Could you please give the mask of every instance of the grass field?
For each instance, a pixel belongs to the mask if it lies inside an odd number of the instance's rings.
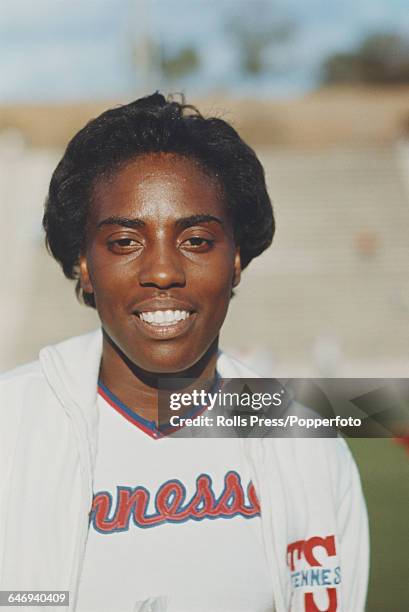
[[[402,446],[389,439],[355,439],[348,442],[358,464],[368,507],[371,536],[371,569],[367,612],[405,612],[409,611],[408,546],[409,474],[409,455]]]

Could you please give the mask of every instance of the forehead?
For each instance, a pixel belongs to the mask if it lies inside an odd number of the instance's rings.
[[[171,219],[194,214],[216,214],[222,217],[227,217],[222,188],[216,177],[206,173],[197,161],[169,153],[157,153],[143,156],[129,162],[120,169],[97,181],[93,192],[91,212],[91,217],[97,222],[103,218],[115,215],[131,215],[143,219]]]

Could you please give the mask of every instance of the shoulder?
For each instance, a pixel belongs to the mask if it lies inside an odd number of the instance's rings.
[[[5,446],[12,438],[16,436],[20,428],[24,414],[29,406],[38,405],[42,405],[45,395],[48,391],[48,386],[39,361],[34,362],[18,367],[1,375],[0,378],[0,430],[1,444]]]
[[[101,351],[102,339],[101,329],[81,335],[72,337],[54,345],[46,346],[39,351],[39,359],[17,367],[0,375],[0,398],[6,398],[10,404],[10,398],[21,398],[27,396],[27,393],[37,392],[50,388],[47,372],[60,368],[64,374],[71,375],[71,370],[77,370],[82,373],[89,354],[96,355],[94,361],[99,361]]]
[[[33,398],[41,397],[41,393],[40,389],[44,389],[45,385],[45,380],[41,370],[40,363],[37,361],[19,367],[5,373],[0,376],[0,472],[1,478],[3,481],[10,469],[21,432],[24,425],[24,416],[28,405],[33,402]]]
[[[11,399],[21,397],[29,390],[36,386],[45,382],[45,378],[39,361],[38,360],[15,368],[0,375],[0,398],[1,396],[0,409],[4,406],[4,402],[10,403]]]
[[[17,367],[0,375],[0,444],[5,439],[9,441],[30,425],[37,423],[39,427],[50,418],[50,414],[56,413],[55,408],[57,402],[55,392],[51,386],[41,358],[41,353],[55,347],[46,347],[40,351],[39,359]]]

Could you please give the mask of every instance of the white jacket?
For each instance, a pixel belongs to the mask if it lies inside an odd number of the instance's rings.
[[[101,330],[42,349],[37,362],[16,369],[0,377],[0,590],[70,590],[70,611],[74,611],[88,531],[89,514],[92,503],[98,420],[96,407],[97,383],[102,347]],[[316,612],[320,610],[358,612],[364,610],[367,585],[369,547],[367,518],[358,472],[346,444],[340,439],[300,439],[243,439],[243,450],[249,462],[253,480],[261,505],[261,520],[265,550],[270,568],[277,612],[294,611]],[[255,377],[247,368],[221,353],[216,367],[222,378]],[[58,611],[62,608],[49,607],[43,609]],[[30,612],[43,608],[27,607]]]

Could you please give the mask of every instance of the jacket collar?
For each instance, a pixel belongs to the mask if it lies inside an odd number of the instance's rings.
[[[53,346],[48,346],[41,350],[39,356],[43,371],[51,387],[64,407],[73,403],[84,410],[84,415],[92,426],[92,411],[89,409],[95,405],[97,394],[97,384],[102,351],[102,331],[99,329],[87,334],[71,338]]]
[[[102,351],[102,329],[97,330],[80,336],[74,337],[55,345],[46,347],[40,351],[40,362],[46,377],[51,387],[66,411],[71,412],[73,404],[80,411],[85,419],[90,430],[94,432],[97,425],[96,403],[98,378]],[[257,374],[236,360],[219,351],[217,363],[217,370],[220,378],[258,378]]]

